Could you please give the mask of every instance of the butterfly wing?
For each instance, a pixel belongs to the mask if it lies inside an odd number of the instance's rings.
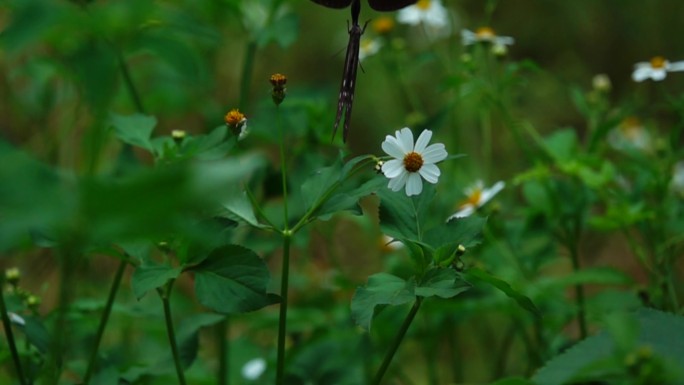
[[[369,5],[375,10],[384,12],[387,11],[394,11],[416,3],[418,0],[368,0]],[[313,1],[320,2],[315,0]]]
[[[348,7],[352,2],[354,0],[311,0],[314,2],[323,6],[330,8],[340,9]]]

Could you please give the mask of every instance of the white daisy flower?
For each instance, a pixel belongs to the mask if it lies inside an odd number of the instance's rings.
[[[245,363],[241,370],[241,373],[244,378],[251,381],[258,379],[265,371],[266,367],[266,361],[262,358],[255,358]]]
[[[374,55],[379,52],[380,48],[382,47],[382,43],[379,39],[362,37],[360,42],[359,53],[359,60],[363,60],[368,57]]]
[[[666,78],[667,72],[684,71],[684,61],[674,62],[670,62],[662,56],[656,56],[648,62],[640,62],[635,64],[635,68],[632,74],[632,79],[637,82],[641,82],[647,79],[650,79],[654,81],[661,81]]]
[[[442,4],[440,0],[418,0],[414,5],[406,7],[400,10],[397,16],[397,20],[401,23],[412,25],[418,25],[422,23],[427,26],[439,29],[444,29],[449,27],[449,22],[447,10]]]
[[[649,152],[652,148],[653,143],[650,134],[638,118],[632,116],[622,120],[619,125],[611,130],[608,134],[607,139],[609,144],[614,148],[618,150],[635,149],[646,152]]]
[[[479,43],[488,43],[504,48],[505,46],[514,44],[514,38],[507,36],[498,36],[491,27],[479,27],[475,32],[465,29],[461,31],[462,44],[467,46]]]
[[[459,211],[447,218],[448,221],[454,218],[458,218],[470,216],[472,214],[480,207],[481,207],[489,201],[506,186],[503,181],[496,182],[491,188],[484,188],[484,185],[482,181],[477,181],[475,184],[465,189],[464,192],[467,198],[459,204]]]
[[[425,129],[420,135],[414,146],[414,140],[412,132],[409,128],[404,128],[400,131],[396,131],[394,136],[387,135],[385,141],[382,142],[382,149],[389,155],[394,158],[384,163],[382,167],[383,174],[390,179],[388,186],[392,191],[399,191],[405,186],[406,196],[419,195],[422,191],[422,178],[433,184],[437,183],[440,173],[439,168],[434,164],[447,158],[447,154],[444,144],[438,142],[427,147],[433,132]]]

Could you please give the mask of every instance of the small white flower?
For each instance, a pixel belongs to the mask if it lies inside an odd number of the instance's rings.
[[[382,47],[382,43],[379,39],[362,37],[360,44],[359,51],[359,60],[362,60],[379,52],[380,48]]]
[[[462,45],[472,45],[478,43],[490,43],[495,45],[493,46],[505,46],[514,44],[514,38],[507,36],[500,36],[496,35],[493,29],[489,27],[479,27],[475,32],[465,29],[461,30]]]
[[[265,371],[266,367],[266,361],[262,358],[256,358],[247,362],[242,368],[241,373],[244,378],[250,381],[258,379]]]
[[[684,61],[674,62],[670,62],[662,56],[656,56],[648,62],[640,62],[635,64],[635,68],[632,74],[632,79],[637,82],[641,82],[647,79],[650,79],[654,81],[661,81],[666,78],[667,72],[684,71]]]
[[[592,79],[592,85],[593,89],[599,92],[608,92],[612,89],[612,84],[610,78],[605,74],[596,74]]]
[[[634,117],[627,117],[616,127],[609,132],[607,138],[609,144],[614,148],[619,150],[632,149],[648,152],[652,149],[652,141],[649,133],[638,118]]]
[[[25,325],[25,321],[22,317],[17,314],[12,312],[8,312],[8,316],[11,322],[21,326],[23,326]]]
[[[441,29],[445,29],[449,27],[449,23],[448,14],[446,8],[442,5],[440,0],[418,0],[416,4],[404,8],[400,10],[397,16],[397,20],[401,23],[412,25],[417,25],[422,23],[426,26]]]
[[[422,178],[433,184],[437,183],[441,170],[434,164],[448,157],[444,144],[438,143],[427,146],[432,136],[432,131],[424,130],[420,135],[414,145],[414,140],[412,132],[409,128],[405,128],[395,132],[395,137],[388,135],[382,143],[382,149],[389,155],[394,158],[384,163],[382,167],[382,171],[386,177],[390,179],[388,186],[392,191],[399,191],[406,185],[405,191],[408,196],[417,195],[422,192]]]
[[[489,201],[506,186],[503,181],[496,182],[491,188],[484,188],[484,185],[482,181],[478,181],[473,185],[465,189],[464,191],[466,198],[459,206],[459,211],[454,214],[447,219],[448,221],[454,218],[468,217],[475,212],[477,208],[481,207]]]

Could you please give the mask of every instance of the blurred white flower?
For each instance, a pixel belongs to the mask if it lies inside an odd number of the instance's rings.
[[[440,0],[419,0],[413,5],[402,9],[398,12],[397,19],[400,23],[412,25],[424,24],[427,27],[439,29],[449,29],[449,21],[447,9],[442,4]]]
[[[632,149],[648,152],[652,150],[652,140],[649,133],[638,118],[634,117],[627,117],[621,121],[619,125],[611,130],[608,134],[607,139],[609,144],[614,148],[619,150]]]
[[[514,44],[514,38],[507,36],[498,36],[491,27],[479,27],[475,32],[465,29],[461,30],[462,45],[472,45],[478,43],[488,43],[492,44],[496,47],[499,46],[498,49],[505,48],[505,46]]]
[[[368,57],[374,55],[379,52],[379,51],[382,46],[382,42],[376,38],[372,38],[362,37],[360,42],[359,53],[359,60],[363,60]]]
[[[259,378],[265,371],[266,367],[266,361],[262,358],[254,358],[246,363],[242,368],[241,373],[243,377],[248,380],[255,380]]]
[[[401,242],[395,239],[384,234],[383,234],[381,238],[381,250],[385,252],[389,252],[399,250],[404,248],[404,244]]]
[[[610,78],[605,74],[596,74],[592,79],[592,88],[599,92],[608,92],[612,89],[612,84]]]
[[[489,201],[506,186],[503,181],[499,181],[489,188],[484,188],[484,183],[480,180],[475,183],[464,190],[466,197],[459,205],[459,211],[449,217],[447,221],[456,218],[467,217],[474,213],[477,209],[485,204]]]
[[[8,316],[11,322],[18,325],[23,326],[25,325],[25,321],[22,317],[17,314],[13,312],[8,312]]]
[[[383,174],[390,179],[388,186],[392,191],[399,191],[405,186],[407,196],[417,195],[422,192],[422,178],[433,184],[437,183],[441,170],[434,164],[445,159],[448,155],[443,143],[428,144],[432,136],[432,131],[424,130],[420,135],[414,145],[414,138],[411,130],[407,127],[395,132],[395,136],[387,135],[385,141],[382,142],[382,149],[389,155],[394,158],[384,163],[382,167]]]
[[[648,62],[639,62],[635,64],[635,68],[632,74],[632,79],[637,82],[641,82],[647,79],[650,79],[654,81],[661,81],[666,78],[667,72],[684,71],[684,61],[674,62],[670,62],[662,56],[656,56]]]

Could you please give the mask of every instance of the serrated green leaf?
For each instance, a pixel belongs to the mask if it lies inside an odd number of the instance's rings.
[[[182,271],[182,268],[178,267],[173,267],[165,265],[154,265],[150,266],[139,266],[134,272],[131,279],[131,283],[134,294],[139,301],[147,292],[161,287],[169,281],[178,277]]]
[[[531,300],[514,289],[506,282],[500,279],[495,277],[484,271],[476,268],[470,268],[465,273],[465,279],[471,283],[482,282],[492,286],[501,291],[509,297],[513,299],[522,307],[537,317],[542,317],[541,313]]]
[[[352,317],[357,324],[366,330],[370,330],[372,320],[376,307],[382,305],[400,305],[415,300],[415,282],[411,281],[406,281],[401,278],[385,273],[379,273],[369,277],[368,282],[366,286],[357,288],[351,302],[351,307]]]
[[[257,219],[254,212],[254,209],[250,200],[247,196],[245,192],[235,191],[227,201],[222,204],[227,211],[227,217],[236,221],[248,224],[257,228],[268,228],[268,226],[261,224]]]
[[[270,279],[270,274],[266,265],[262,259],[251,250],[237,245],[227,245],[214,250],[203,262],[189,270],[195,273],[195,291],[199,302],[215,311],[225,314],[243,313],[253,311],[274,303],[273,297],[268,295],[267,290]]]
[[[469,289],[470,285],[462,279],[456,271],[450,268],[434,268],[427,271],[420,284],[415,287],[415,295],[425,297],[437,296],[441,298],[451,298]]]
[[[360,199],[373,193],[384,187],[385,182],[382,178],[374,178],[355,188],[349,189],[341,189],[322,205],[316,213],[319,216],[327,215],[342,211],[351,211],[360,215],[361,213],[358,203]]]
[[[422,237],[422,228],[421,224],[424,225],[427,213],[427,207],[433,198],[435,193],[434,187],[428,184],[424,186],[423,192],[417,196],[409,197],[402,191],[396,192],[392,191],[388,188],[383,188],[378,190],[377,194],[381,199],[379,211],[380,221],[380,227],[385,234],[391,237],[401,239],[420,240]]]
[[[477,245],[481,242],[481,233],[488,219],[473,215],[462,218],[455,218],[440,226],[429,229],[426,233],[423,241],[435,248],[438,248],[446,245],[451,246],[455,246],[462,245],[467,248],[473,247]]]
[[[109,120],[110,125],[114,128],[116,136],[122,141],[131,145],[143,148],[151,152],[153,148],[150,138],[157,123],[156,117],[140,114],[136,114],[125,116],[124,115],[112,114]]]

